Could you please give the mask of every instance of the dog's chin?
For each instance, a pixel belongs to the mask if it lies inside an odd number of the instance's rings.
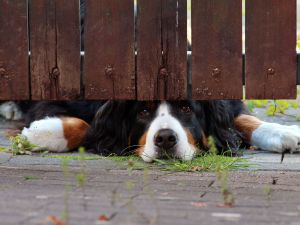
[[[176,151],[176,154],[177,158],[178,158],[184,161],[190,161],[195,157],[198,150],[196,147],[190,144],[188,144],[188,146],[181,147],[179,146]]]
[[[146,162],[152,162],[156,160],[154,159],[163,159],[167,160],[174,159],[178,159],[184,161],[190,161],[195,157],[197,150],[194,146],[190,145],[189,147],[182,149],[184,148],[180,148],[180,146],[177,146],[169,150],[165,151],[155,147],[156,148],[149,149],[145,148],[141,155],[141,158]]]

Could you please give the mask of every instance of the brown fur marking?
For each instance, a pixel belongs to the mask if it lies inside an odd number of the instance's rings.
[[[188,143],[191,145],[195,146],[196,148],[194,149],[197,149],[196,143],[197,144],[195,139],[192,134],[188,129],[185,129],[186,134],[188,139]]]
[[[251,141],[251,138],[253,131],[257,129],[262,123],[262,121],[255,117],[250,115],[243,114],[234,119],[234,124],[235,126],[238,131],[242,132],[242,133],[247,141]]]
[[[139,140],[138,144],[140,147],[135,150],[137,151],[135,151],[137,155],[141,156],[142,155],[144,151],[144,147],[146,143],[147,132],[145,132]]]
[[[203,130],[201,130],[202,138],[202,140],[204,147],[208,148],[208,138],[205,134]]]
[[[83,143],[86,133],[89,127],[89,125],[84,121],[80,119],[72,117],[65,117],[61,118],[63,124],[64,134],[65,137],[68,142],[68,149],[72,149],[78,147],[79,147],[79,145]]]

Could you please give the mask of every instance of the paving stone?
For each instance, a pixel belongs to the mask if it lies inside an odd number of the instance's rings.
[[[14,156],[0,151],[0,225],[53,224],[46,220],[50,214],[60,218],[66,207],[69,207],[70,225],[103,224],[125,225],[130,224],[164,224],[168,225],[217,224],[247,224],[264,225],[269,224],[300,225],[300,154],[286,154],[283,163],[280,163],[281,155],[277,154],[249,150],[245,152],[243,157],[248,159],[253,166],[247,171],[241,171],[231,172],[229,176],[229,187],[235,198],[235,208],[222,208],[223,198],[219,184],[215,181],[212,186],[208,187],[216,178],[214,173],[180,173],[161,171],[154,168],[148,171],[135,171],[127,170],[127,166],[107,159],[85,160],[86,183],[83,188],[77,183],[76,176],[80,171],[80,162],[76,160],[70,160],[68,165],[69,173],[68,177],[64,176],[60,159],[38,155],[28,156]],[[17,124],[0,121],[0,146],[6,146],[10,143],[5,135],[8,130],[14,130]],[[282,117],[270,118],[265,116],[263,111],[259,110],[255,112],[262,118],[271,122],[278,122],[284,124],[299,124],[296,120],[290,117]],[[109,221],[105,222],[98,221],[101,214],[109,217],[113,215]],[[76,153],[68,153],[67,155],[79,155]]]

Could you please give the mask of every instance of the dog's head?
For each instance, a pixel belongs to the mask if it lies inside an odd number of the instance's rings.
[[[144,161],[150,162],[154,160],[152,159],[166,157],[179,158],[183,160],[191,160],[198,152],[207,148],[207,136],[211,135],[215,138],[217,146],[223,146],[229,143],[234,139],[229,129],[232,123],[233,116],[227,108],[225,102],[219,101],[152,101],[148,102],[128,101],[108,101],[97,112],[87,136],[87,146],[94,150],[95,152],[106,155],[113,154],[122,155],[134,152],[141,156]]]

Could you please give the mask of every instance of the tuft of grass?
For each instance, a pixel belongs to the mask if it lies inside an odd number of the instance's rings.
[[[235,202],[233,193],[232,192],[229,187],[228,180],[229,171],[228,167],[224,167],[224,165],[219,161],[217,161],[216,164],[214,171],[216,175],[217,182],[219,183],[221,191],[220,189],[223,199],[223,206],[226,207],[234,207]],[[215,142],[212,136],[211,135],[208,139],[208,143],[209,151],[212,156],[217,156],[217,149],[215,143]]]
[[[279,114],[282,115],[286,115],[288,116],[288,114],[286,114],[286,111],[290,108],[292,108],[297,109],[299,105],[297,101],[293,100],[273,100],[269,105],[267,110],[266,111],[266,115],[270,116],[274,116]],[[292,116],[291,114],[291,116],[296,118],[298,116]]]
[[[31,176],[24,176],[24,180],[27,180],[25,181],[30,180],[36,180],[41,179],[39,177]]]
[[[82,158],[82,155],[78,154],[80,155],[64,155],[52,154],[48,154],[50,155],[45,155],[45,157],[50,158],[55,158],[65,160],[76,160],[80,161],[85,160],[83,161],[88,160],[98,160],[103,159],[106,157],[97,156],[99,155],[88,156],[84,156],[84,158]]]
[[[69,202],[69,198],[71,190],[71,186],[68,180],[69,180],[69,172],[68,161],[67,159],[63,159],[61,163],[61,165],[65,182],[64,185],[64,210],[62,213],[62,217],[65,223],[65,224],[69,224],[70,217]]]
[[[80,172],[76,175],[76,179],[78,184],[81,189],[82,193],[83,205],[84,210],[86,211],[87,209],[87,202],[85,201],[86,197],[86,193],[85,188],[87,173],[86,175],[85,153],[85,149],[82,147],[79,148],[80,166]]]
[[[6,148],[5,147],[1,147],[1,151],[3,151],[11,153],[15,155],[31,155],[33,150],[34,151],[41,148],[37,145],[33,144],[28,141],[26,137],[25,137],[20,134],[18,134],[18,135],[14,137],[10,137],[10,141],[11,143],[10,147]]]
[[[270,207],[271,203],[271,196],[273,191],[271,187],[269,185],[265,185],[263,188],[263,193],[265,194],[267,202],[267,207]]]
[[[215,169],[220,169],[224,170],[226,169],[231,171],[234,170],[243,170],[247,169],[250,165],[248,164],[246,159],[231,157],[224,156],[220,155],[214,155],[210,153],[207,153],[207,154],[197,157],[191,161],[168,160],[155,160],[157,165],[163,170],[181,172],[213,172],[217,170]]]
[[[292,108],[297,109],[300,105],[300,100],[299,98],[296,100],[246,100],[245,102],[247,106],[249,111],[252,112],[254,111],[254,108],[264,108],[266,109],[265,114],[268,116],[283,115],[287,115],[286,112],[288,109]],[[299,94],[300,89],[296,91]]]
[[[229,157],[221,155],[217,155],[209,152],[203,155],[195,157],[192,161],[183,161],[176,159],[165,159],[163,160],[159,159],[155,159],[153,164],[144,163],[140,157],[134,156],[113,156],[106,158],[120,163],[126,166],[131,170],[138,170],[152,168],[157,168],[161,170],[167,171],[182,172],[214,172],[219,166],[219,169],[226,169],[230,171],[237,170],[246,170],[252,165],[249,164],[247,159],[240,158],[236,157]]]
[[[268,100],[249,100],[245,101],[245,102],[247,106],[249,111],[252,112],[253,112],[253,109],[256,108],[266,108],[268,105]]]

